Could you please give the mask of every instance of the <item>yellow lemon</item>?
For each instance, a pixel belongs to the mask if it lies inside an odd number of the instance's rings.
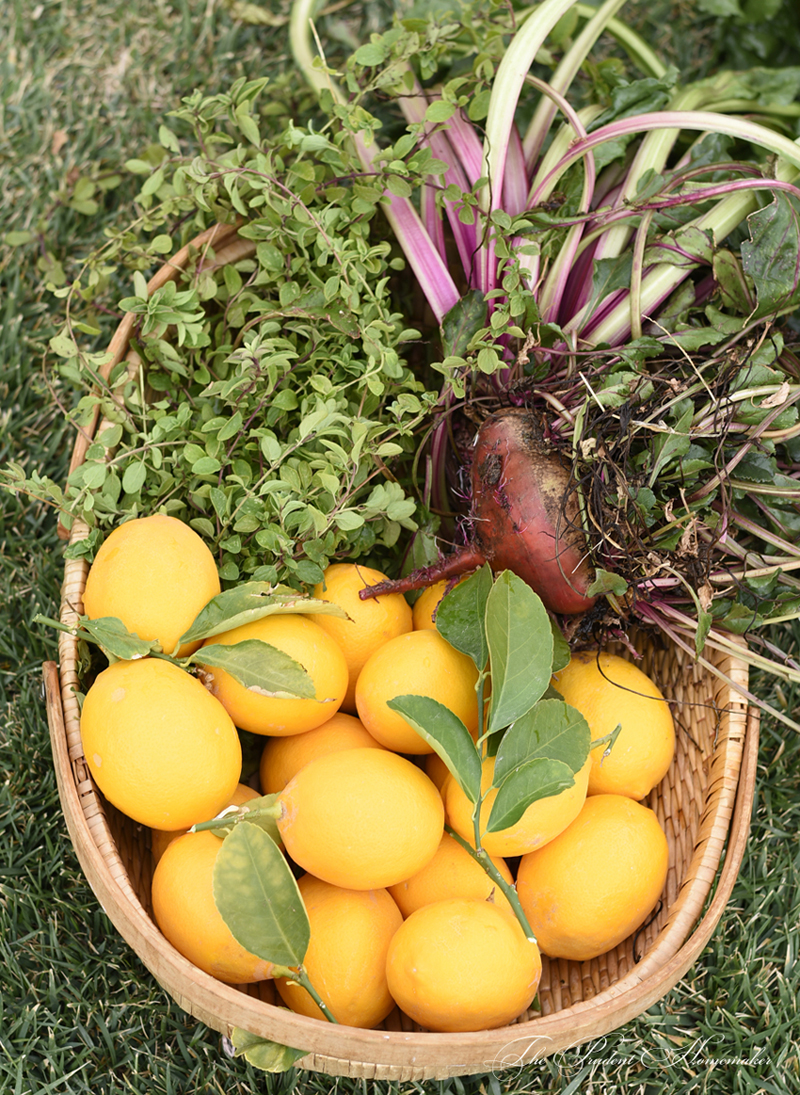
[[[361,1028],[372,1028],[383,1020],[394,1007],[386,976],[386,957],[391,939],[403,920],[400,911],[386,889],[353,891],[335,886],[306,874],[299,879],[298,885],[310,922],[310,943],[304,959],[305,969],[312,984],[339,1023]],[[308,1016],[323,1019],[323,1013],[303,987],[281,977],[274,983],[284,1003],[294,1011]]]
[[[385,643],[367,661],[359,676],[356,687],[356,704],[360,720],[368,730],[381,744],[400,753],[425,754],[433,752],[433,748],[418,734],[400,714],[388,707],[388,701],[398,696],[408,694],[431,697],[455,713],[474,735],[478,729],[478,709],[475,688],[479,674],[471,659],[454,648],[435,629],[408,632]]]
[[[585,961],[610,951],[640,927],[656,904],[666,881],[669,854],[667,840],[654,812],[627,796],[602,794],[588,797],[579,815],[568,828],[543,847],[522,857],[518,871],[518,893],[524,912],[543,952],[551,957]]]
[[[597,746],[591,753],[592,763],[588,787],[588,795],[601,793],[624,794],[638,800],[643,799],[666,775],[675,753],[675,729],[669,706],[659,689],[637,666],[618,656],[602,652],[575,653],[567,666],[554,675],[553,683],[566,702],[582,713],[588,722],[593,740],[606,736],[620,724],[621,730],[608,755],[603,755],[608,746]]]
[[[308,873],[342,888],[361,890],[385,888],[414,875],[433,857],[441,839],[444,822],[443,804],[439,792],[423,771],[406,759],[386,750],[358,748],[328,754],[305,764],[278,796],[282,812],[277,825],[289,856]]]
[[[147,517],[132,519],[116,527],[104,540],[90,568],[84,591],[84,612],[91,620],[107,616],[120,618],[129,631],[148,641],[158,641],[165,653],[172,654],[179,640],[208,602],[220,592],[220,582],[214,557],[202,538],[188,525],[173,517],[157,514]],[[186,657],[200,646],[200,642],[181,646],[179,656]]]
[[[244,984],[271,978],[273,969],[272,964],[248,952],[234,937],[218,910],[213,897],[212,880],[215,861],[223,842],[210,831],[183,834],[166,848],[154,872],[152,883],[152,903],[155,920],[163,934],[182,955],[195,965],[217,979],[233,984]]]
[[[217,644],[230,645],[253,639],[260,640],[283,651],[301,665],[311,677],[315,693],[315,698],[283,697],[261,693],[258,689],[244,687],[223,669],[205,666],[210,690],[224,706],[237,726],[253,733],[277,736],[301,733],[315,728],[331,718],[338,710],[347,689],[348,672],[344,656],[331,636],[312,620],[301,615],[275,614],[240,626],[206,640],[205,645]]]
[[[98,675],[85,697],[80,721],[82,742],[87,764],[100,790],[112,804],[139,823],[158,829],[188,828],[199,820],[213,817],[228,803],[240,778],[242,759],[240,741],[233,722],[221,704],[195,678],[169,661],[146,657],[135,661],[114,663]]]
[[[444,833],[434,857],[416,874],[400,883],[390,887],[389,891],[405,917],[427,904],[456,897],[467,897],[482,900],[491,900],[511,911],[507,898],[473,856],[448,833]],[[498,857],[491,857],[492,863],[506,882],[513,885],[513,877],[505,861]]]
[[[529,1007],[535,995],[541,975],[541,958],[536,944],[528,941],[516,919],[493,903],[474,899],[457,898],[425,905],[410,915],[397,930],[389,946],[387,969],[389,990],[401,1009],[416,1022],[432,1031],[449,1032],[486,1030],[508,1025]]]
[[[316,757],[351,748],[383,748],[369,733],[357,718],[340,711],[320,726],[304,733],[283,737],[268,738],[263,749],[260,764],[260,781],[264,794],[272,794],[281,791],[299,770]]]
[[[326,568],[323,581],[314,588],[313,597],[339,605],[347,614],[347,619],[321,614],[313,617],[332,637],[344,653],[349,672],[348,687],[342,706],[345,712],[356,713],[355,690],[357,678],[370,655],[387,641],[412,629],[412,610],[401,593],[387,594],[375,598],[361,599],[358,594],[361,589],[385,580],[387,576],[380,571],[354,563],[335,563]]]

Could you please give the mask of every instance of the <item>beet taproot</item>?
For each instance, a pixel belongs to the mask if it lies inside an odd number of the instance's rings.
[[[510,407],[486,417],[475,438],[471,469],[470,542],[432,565],[415,570],[404,578],[380,583],[359,591],[362,598],[393,592],[405,592],[426,587],[442,579],[453,578],[488,563],[494,571],[511,570],[530,585],[551,612],[576,615],[591,609],[597,599],[587,594],[593,577],[580,520],[577,492],[570,488],[569,469],[560,455],[540,437],[531,413],[524,408]]]

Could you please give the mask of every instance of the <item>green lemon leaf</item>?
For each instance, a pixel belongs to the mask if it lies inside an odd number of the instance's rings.
[[[214,865],[212,884],[215,904],[234,937],[245,949],[266,961],[282,966],[297,967],[302,963],[309,943],[310,929],[308,918],[296,881],[286,860],[272,838],[258,826],[242,822],[223,841]]]
[[[441,635],[456,649],[472,658],[479,670],[485,669],[489,652],[484,621],[487,598],[492,587],[492,572],[487,564],[482,567],[473,575],[453,588],[441,601],[436,613],[436,626]]]
[[[262,1038],[236,1026],[232,1031],[230,1040],[234,1051],[234,1057],[242,1056],[254,1067],[262,1071],[274,1073],[287,1071],[301,1058],[307,1055],[308,1051],[286,1046],[270,1040]]]
[[[554,620],[550,619],[553,638],[553,661],[551,673],[555,673],[566,667],[571,659],[571,653],[569,645]]]
[[[561,761],[538,757],[510,772],[500,787],[491,809],[485,832],[497,832],[516,824],[530,805],[540,799],[555,795],[575,784],[570,766]]]
[[[488,596],[486,606],[486,629],[491,667],[492,693],[488,732],[500,730],[531,709],[544,693],[549,684],[553,659],[553,635],[549,617],[540,599],[524,581],[509,571],[504,571],[497,578]]]
[[[504,735],[497,751],[494,773],[494,784],[499,787],[513,770],[538,758],[558,760],[566,764],[572,772],[577,772],[584,764],[589,753],[591,734],[587,721],[581,713],[560,699],[541,699],[529,712],[517,719]]]
[[[414,695],[401,695],[387,701],[387,707],[396,711],[429,743],[444,762],[469,800],[474,804],[480,798],[481,780],[481,761],[476,746],[465,725],[450,709],[430,697]]]
[[[228,808],[222,811],[220,817],[230,817],[230,824],[212,830],[218,837],[224,837],[230,834],[235,826],[244,821],[261,829],[269,835],[277,845],[281,845],[281,839],[273,809],[279,797],[279,793],[273,793],[248,800],[240,806]]]
[[[266,582],[252,581],[240,584],[215,596],[201,611],[188,630],[179,640],[179,645],[206,639],[270,615],[279,613],[328,614],[346,618],[346,613],[337,605],[305,596],[286,586],[274,586]]]
[[[246,688],[261,695],[279,698],[293,698],[316,699],[313,681],[303,666],[283,651],[259,639],[249,639],[232,645],[214,644],[202,647],[188,660],[201,666],[211,666],[223,669]],[[325,697],[318,702],[329,702]]]
[[[154,652],[161,652],[161,645],[156,641],[141,640],[135,633],[130,633],[120,619],[113,617],[104,617],[92,620],[84,617],[80,622],[80,629],[89,635],[91,640],[119,660],[133,660],[145,657]]]

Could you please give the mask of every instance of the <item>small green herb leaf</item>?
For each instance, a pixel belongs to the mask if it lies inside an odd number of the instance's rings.
[[[202,647],[188,660],[201,666],[213,666],[224,670],[247,689],[267,697],[316,699],[312,679],[303,666],[281,650],[259,639],[248,639],[231,645],[215,644]],[[328,702],[324,697],[318,702]]]
[[[213,871],[213,895],[216,906],[237,941],[251,953],[276,965],[295,967],[302,963],[309,943],[310,929],[308,918],[296,881],[286,860],[272,838],[257,826],[244,822],[236,826],[223,842],[216,859]]]
[[[430,697],[414,695],[401,695],[388,701],[386,706],[396,711],[431,745],[447,766],[471,803],[475,804],[480,796],[481,780],[481,763],[479,754],[467,728],[450,709]]]

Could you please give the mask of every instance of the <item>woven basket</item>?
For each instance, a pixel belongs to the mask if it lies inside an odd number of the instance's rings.
[[[669,877],[653,918],[629,939],[601,957],[585,963],[544,959],[537,1006],[508,1028],[471,1033],[443,1034],[424,1031],[396,1009],[379,1030],[362,1030],[311,1019],[273,1005],[270,984],[233,987],[217,981],[190,964],[162,936],[151,917],[150,888],[153,867],[149,829],[131,821],[106,802],[90,778],[82,751],[76,690],[80,689],[77,642],[70,634],[60,634],[58,666],[50,661],[44,668],[48,719],[60,796],[69,833],[83,871],[109,918],[161,985],[186,1012],[226,1035],[238,1026],[264,1038],[307,1051],[296,1067],[361,1078],[420,1081],[514,1067],[609,1033],[652,1006],[680,980],[706,945],[727,903],[744,853],[753,799],[758,738],[758,715],[740,696],[748,678],[746,663],[728,655],[709,654],[721,676],[702,668],[682,650],[643,634],[635,638],[644,671],[653,677],[671,701],[677,729],[677,752],[667,776],[648,798],[667,836],[670,855]],[[237,238],[234,228],[214,227],[178,254],[150,281],[150,292],[178,273],[191,257],[213,243],[216,265],[250,254],[250,244]],[[72,625],[80,614],[88,565],[81,558],[66,563],[61,606],[61,621]],[[139,362],[129,349],[133,317],[126,317],[112,339],[110,368],[127,356],[133,369]],[[77,440],[72,467],[80,463],[98,423]],[[86,527],[76,521],[69,538],[74,542],[86,535]]]

